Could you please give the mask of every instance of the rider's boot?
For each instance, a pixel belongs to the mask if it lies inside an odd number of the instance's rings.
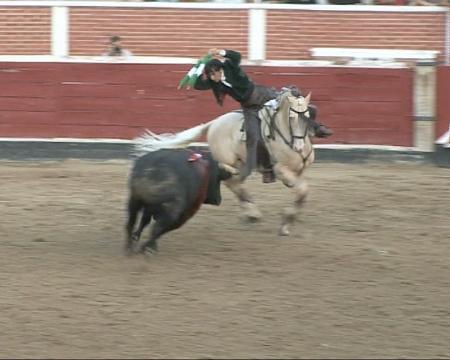
[[[308,108],[310,115],[310,120],[309,118],[310,123],[314,130],[315,136],[319,138],[324,138],[329,136],[333,134],[333,131],[321,123],[317,122],[316,120],[317,112],[317,108],[316,106],[311,104]]]
[[[270,154],[265,146],[262,142],[262,141],[258,143],[257,152],[258,158],[258,162],[261,166],[263,168],[262,173],[262,182],[265,183],[272,183],[276,181],[276,179],[271,160]]]
[[[311,124],[314,130],[315,136],[316,137],[321,138],[325,138],[332,135],[333,133],[333,131],[324,125],[313,120],[312,119]]]
[[[272,183],[276,182],[276,178],[273,168],[266,168],[268,169],[264,169],[262,173],[262,182],[265,183]]]

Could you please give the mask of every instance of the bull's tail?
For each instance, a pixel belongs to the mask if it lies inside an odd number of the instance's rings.
[[[160,149],[173,148],[185,148],[203,136],[214,120],[207,123],[201,124],[194,127],[174,134],[170,133],[162,134],[156,134],[147,129],[145,133],[134,139],[134,150],[137,155],[141,155],[144,153],[155,151]]]

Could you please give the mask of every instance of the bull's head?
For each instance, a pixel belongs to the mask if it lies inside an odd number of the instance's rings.
[[[226,180],[232,176],[229,172],[220,168],[217,161],[213,159],[211,154],[208,149],[196,147],[188,147],[191,149],[200,152],[202,155],[203,159],[207,161],[209,166],[209,175],[207,193],[206,199],[204,201],[205,204],[220,205],[222,200],[221,195],[220,186],[222,180]]]

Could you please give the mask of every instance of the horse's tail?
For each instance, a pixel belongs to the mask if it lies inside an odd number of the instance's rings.
[[[185,148],[203,136],[213,121],[209,121],[208,123],[201,124],[194,127],[174,134],[169,133],[157,135],[146,128],[146,132],[133,140],[135,153],[138,155],[149,152],[155,151],[160,149],[175,148]]]

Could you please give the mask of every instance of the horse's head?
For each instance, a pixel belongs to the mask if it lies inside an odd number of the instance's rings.
[[[309,106],[311,97],[311,92],[305,97],[300,95],[296,96],[290,92],[285,98],[289,105],[289,114],[288,118],[289,126],[292,138],[292,146],[293,150],[299,152],[303,151],[305,144],[305,140],[310,134],[309,120],[310,118]]]

